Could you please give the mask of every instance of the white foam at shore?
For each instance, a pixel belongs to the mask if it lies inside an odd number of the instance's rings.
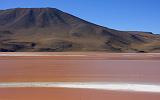
[[[138,84],[122,83],[112,83],[96,82],[10,82],[8,83],[0,83],[0,88],[12,88],[29,87],[41,87],[46,88],[44,87],[48,88],[46,87],[55,88],[68,88],[83,89],[87,89],[104,90],[108,90],[119,91],[123,91],[140,92],[147,92],[160,93],[160,85],[150,84]]]

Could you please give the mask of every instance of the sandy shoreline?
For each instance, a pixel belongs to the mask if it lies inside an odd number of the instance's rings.
[[[109,91],[105,91],[83,89],[74,89],[56,88],[0,88],[0,100],[159,100],[160,98],[160,94],[158,93],[145,93],[139,92],[127,92]]]
[[[63,60],[63,59],[67,60],[71,60],[75,59],[80,60],[88,60],[86,59],[91,60],[160,60],[160,53],[112,53],[96,52],[44,52],[46,53],[40,52],[1,52],[0,55],[0,59],[13,59],[11,58],[18,59],[23,59],[23,58],[27,59],[32,58],[33,60],[33,58],[37,59],[50,58],[59,60]]]

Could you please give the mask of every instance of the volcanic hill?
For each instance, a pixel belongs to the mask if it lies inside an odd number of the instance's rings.
[[[92,23],[79,18],[59,10],[54,8],[16,8],[14,9],[0,10],[0,51],[3,52],[46,52],[79,51],[92,51],[115,52],[160,52],[160,35],[157,35],[150,32],[126,31],[120,31],[101,26]]]

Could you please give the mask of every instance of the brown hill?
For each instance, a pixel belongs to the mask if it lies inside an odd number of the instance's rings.
[[[54,8],[17,8],[15,9],[0,10],[0,51],[9,52],[14,52],[18,51],[27,52],[40,52],[69,51],[95,51],[118,52],[160,52],[160,42],[159,44],[160,36],[145,32],[130,32],[114,30],[91,23],[69,14]]]

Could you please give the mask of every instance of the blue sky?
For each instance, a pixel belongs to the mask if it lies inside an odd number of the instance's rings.
[[[104,26],[120,30],[127,30],[148,31],[156,33],[160,33],[160,0],[0,0],[0,9],[4,9],[20,7],[51,7],[59,9],[74,15],[91,22]]]

